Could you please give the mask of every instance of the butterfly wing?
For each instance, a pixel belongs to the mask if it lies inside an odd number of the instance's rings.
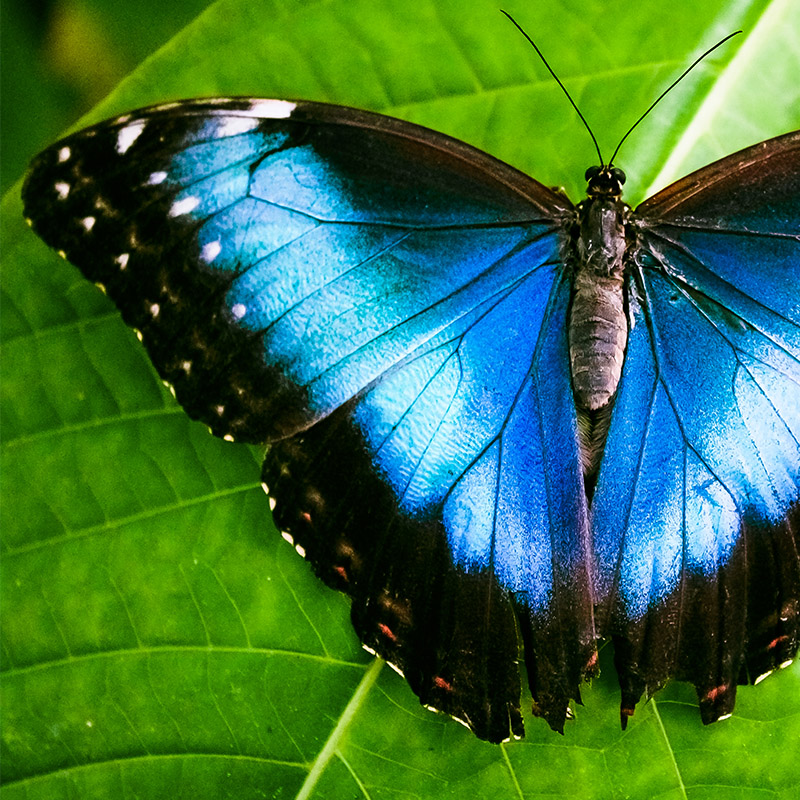
[[[637,209],[635,223],[639,241],[630,289],[632,326],[623,372],[593,506],[595,577],[600,632],[617,637],[616,656],[623,693],[623,714],[630,713],[642,692],[651,693],[673,675],[693,682],[697,690],[705,723],[732,712],[737,681],[752,680],[791,660],[798,650],[800,590],[800,173],[800,131],[758,145],[700,170],[654,196]]]
[[[521,733],[516,618],[524,634],[531,684],[542,715],[557,729],[595,651],[587,562],[588,524],[577,451],[565,332],[569,290],[560,259],[572,207],[564,198],[482,153],[439,134],[385,117],[322,104],[234,99],[190,102],[142,110],[66,138],[36,159],[23,191],[26,213],[37,233],[106,290],[130,325],[138,329],[155,365],[188,413],[229,439],[274,443],[263,466],[278,522],[325,580],[353,596],[352,618],[363,643],[401,669],[421,700],[466,722],[479,736],[496,741]]]

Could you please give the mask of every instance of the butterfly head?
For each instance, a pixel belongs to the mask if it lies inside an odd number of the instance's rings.
[[[588,197],[603,197],[620,198],[626,178],[624,170],[610,166],[596,166],[590,167],[586,170],[585,177],[588,183],[587,190]]]

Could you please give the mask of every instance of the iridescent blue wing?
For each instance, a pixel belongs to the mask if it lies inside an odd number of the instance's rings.
[[[188,412],[228,439],[274,443],[264,463],[265,480],[277,503],[274,517],[325,580],[353,596],[352,618],[363,643],[402,670],[422,701],[464,720],[479,736],[496,741],[521,732],[516,617],[524,634],[531,684],[542,715],[558,729],[595,649],[587,553],[588,529],[566,355],[566,314],[570,288],[560,258],[573,208],[563,197],[465,144],[407,123],[339,107],[280,101],[223,100],[190,102],[146,109],[71,136],[44,152],[34,163],[23,192],[26,212],[38,234],[107,290],[128,323],[138,329],[156,367]]]
[[[674,676],[693,682],[698,692],[703,720],[708,723],[732,712],[737,681],[754,679],[792,659],[798,650],[800,587],[800,183],[800,131],[754,146],[692,174],[648,200],[635,212],[638,242],[630,289],[632,326],[623,373],[593,505],[599,632],[617,637],[616,654],[623,694],[623,713],[631,713],[636,700]]]

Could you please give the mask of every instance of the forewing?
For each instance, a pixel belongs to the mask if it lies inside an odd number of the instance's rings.
[[[34,163],[22,195],[35,231],[105,289],[141,336],[157,369],[190,415],[206,422],[216,434],[248,442],[273,441],[264,468],[278,521],[327,581],[353,595],[353,621],[364,643],[399,667],[424,702],[457,716],[484,738],[499,740],[521,732],[515,612],[519,613],[538,710],[558,729],[595,648],[587,570],[587,526],[566,357],[565,324],[569,287],[559,260],[572,207],[565,199],[478,151],[436,133],[388,118],[321,104],[226,99],[194,102],[143,110],[74,135],[45,151]]]
[[[635,219],[639,240],[630,288],[632,329],[593,508],[596,595],[603,611],[598,615],[600,632],[617,637],[616,655],[623,692],[623,713],[630,713],[641,692],[651,693],[672,675],[695,683],[706,723],[732,712],[737,680],[754,679],[792,660],[798,649],[800,510],[800,134],[794,133],[756,146],[692,174],[641,205]]]

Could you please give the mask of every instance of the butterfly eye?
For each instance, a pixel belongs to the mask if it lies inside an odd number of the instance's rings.
[[[585,179],[587,182],[597,177],[600,173],[603,168],[595,166],[594,167],[590,167],[586,170],[585,175]]]
[[[587,191],[590,196],[619,196],[621,192],[621,188],[625,181],[625,173],[619,168],[607,166],[594,166],[588,168],[585,173],[585,178],[588,183]]]

